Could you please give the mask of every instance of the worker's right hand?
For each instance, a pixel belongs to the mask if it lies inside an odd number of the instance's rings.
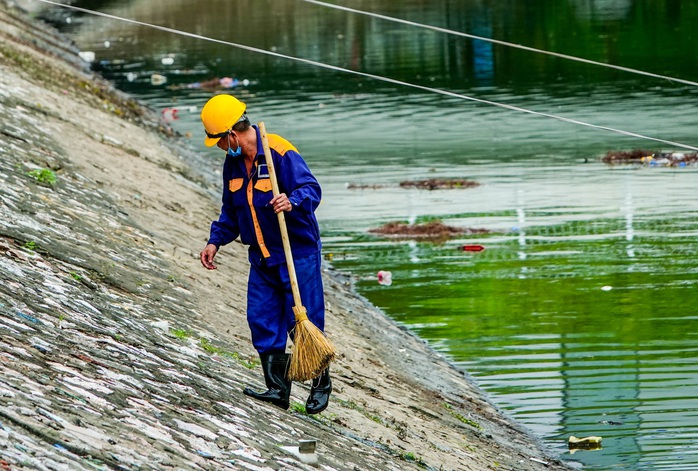
[[[203,266],[209,270],[213,270],[217,268],[213,261],[218,249],[215,244],[207,244],[205,248],[201,251],[200,255],[200,259]]]

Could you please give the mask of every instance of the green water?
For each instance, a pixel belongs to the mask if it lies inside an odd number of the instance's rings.
[[[181,86],[213,77],[230,76],[251,82],[232,91],[247,104],[250,117],[292,141],[306,158],[323,185],[324,199],[318,211],[327,257],[337,269],[353,273],[357,290],[398,322],[404,324],[470,374],[501,407],[536,433],[563,459],[580,463],[584,469],[677,470],[698,469],[698,345],[698,239],[698,168],[606,166],[598,158],[609,150],[641,148],[660,149],[668,146],[392,84],[112,20],[73,14],[68,25],[64,12],[56,18],[82,49],[96,52],[95,68],[157,110],[178,109],[170,125],[182,134],[191,133],[190,146],[208,156],[202,169],[216,179],[222,155],[205,147],[197,112],[213,92]],[[197,1],[99,1],[101,11],[240,44],[673,141],[697,146],[695,106],[698,88],[559,59],[291,0]],[[698,80],[698,1],[649,0],[375,1],[345,2],[350,7],[693,81]],[[378,238],[367,231],[392,220],[419,222],[434,218],[459,228],[488,230],[438,243]],[[399,182],[434,177],[471,179],[481,185],[465,190],[428,191],[400,188]],[[604,449],[569,453],[568,436],[602,435]],[[392,271],[391,286],[378,285],[376,272]],[[484,252],[463,252],[464,244],[483,244]],[[151,74],[167,76],[167,84],[152,85]]]

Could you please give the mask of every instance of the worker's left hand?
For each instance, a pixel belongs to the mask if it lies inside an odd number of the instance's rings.
[[[290,212],[293,208],[291,203],[285,193],[281,193],[274,197],[270,202],[274,210],[277,214],[282,211]]]

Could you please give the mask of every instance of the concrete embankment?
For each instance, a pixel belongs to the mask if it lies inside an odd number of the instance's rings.
[[[309,386],[295,384],[289,412],[253,401],[241,393],[244,385],[262,386],[260,367],[250,343],[245,319],[246,249],[236,242],[219,253],[219,269],[210,273],[201,267],[196,256],[206,240],[209,221],[218,216],[218,188],[195,174],[181,145],[157,122],[157,117],[86,70],[69,43],[49,27],[32,19],[8,1],[0,4],[0,401],[0,469],[82,470],[93,469],[163,469],[313,469],[294,449],[303,439],[316,439],[319,469],[391,469],[514,470],[565,469],[560,462],[546,455],[534,438],[492,406],[472,382],[408,332],[403,331],[351,290],[351,279],[326,269],[325,279],[328,307],[328,332],[341,354],[333,366],[335,393],[329,409],[318,416],[307,416],[302,409]]]

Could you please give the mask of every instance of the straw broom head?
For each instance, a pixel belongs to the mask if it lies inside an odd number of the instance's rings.
[[[305,381],[313,379],[320,375],[329,365],[331,361],[335,358],[336,352],[333,346],[325,334],[308,319],[305,307],[301,305],[292,307],[296,318],[293,338],[294,346],[287,378],[293,381]]]
[[[317,377],[329,364],[335,356],[335,350],[323,332],[310,322],[307,316],[307,312],[301,301],[288,232],[283,211],[278,213],[280,232],[289,274],[289,278],[295,304],[293,308],[296,324],[293,337],[294,347],[288,374],[288,379],[298,381],[305,381]],[[258,122],[259,129],[274,196],[278,196],[280,193],[272,154],[269,145],[265,126],[263,122]]]

